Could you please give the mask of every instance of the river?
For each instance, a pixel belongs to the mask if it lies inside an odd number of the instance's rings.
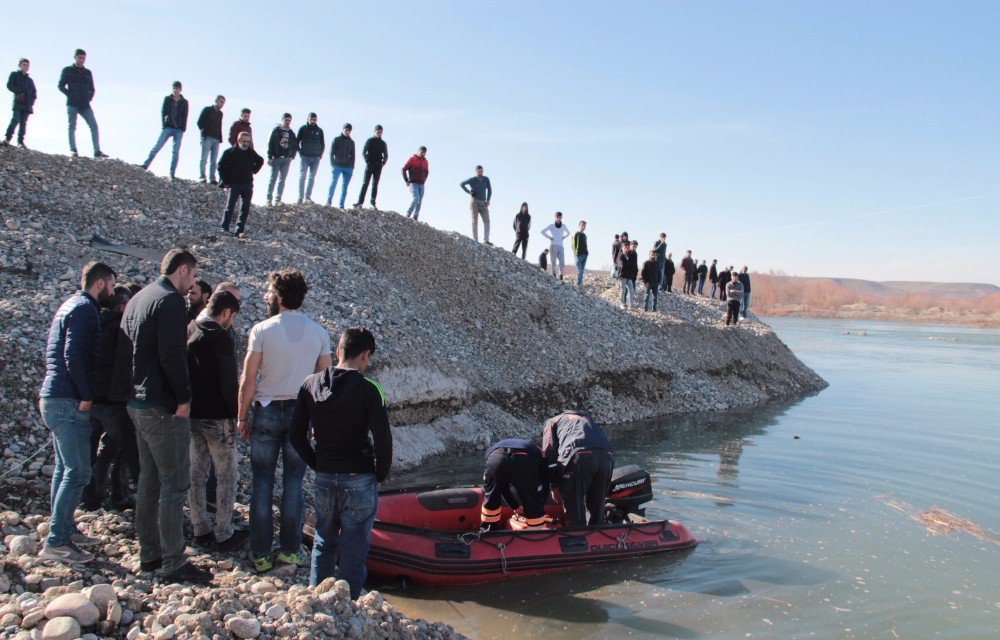
[[[793,351],[831,384],[821,393],[794,403],[742,412],[711,413],[634,423],[609,430],[617,447],[617,464],[638,463],[652,473],[656,492],[647,514],[681,520],[702,542],[695,551],[676,557],[641,560],[542,577],[460,588],[378,586],[406,614],[444,621],[473,638],[1000,638],[1000,331],[947,326],[926,326],[856,321],[775,318],[768,321]],[[477,483],[482,475],[480,455],[426,466],[407,483]]]

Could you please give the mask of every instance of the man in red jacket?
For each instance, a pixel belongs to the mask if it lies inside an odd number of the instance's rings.
[[[412,214],[414,220],[418,219],[420,209],[424,192],[424,185],[429,173],[429,166],[426,157],[426,146],[421,146],[416,154],[410,157],[402,168],[402,173],[404,181],[412,193],[413,199],[407,211],[407,218]]]

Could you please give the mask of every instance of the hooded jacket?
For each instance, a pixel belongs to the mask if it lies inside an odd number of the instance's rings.
[[[78,67],[74,64],[66,67],[62,71],[59,81],[58,88],[67,98],[67,105],[79,109],[84,109],[88,108],[96,92],[91,71],[85,67]]]
[[[379,483],[388,476],[392,461],[392,437],[382,389],[376,382],[354,370],[331,367],[306,378],[299,392],[289,428],[289,441],[309,467],[320,473],[374,473]],[[315,442],[315,449],[311,443],[309,436],[310,428]]]
[[[13,99],[12,109],[16,111],[25,111],[30,114],[33,113],[33,106],[37,97],[37,91],[34,83],[29,75],[18,70],[10,74],[7,84],[7,88],[14,94]]]
[[[423,158],[414,153],[407,161],[402,168],[402,174],[405,181],[414,184],[424,184],[429,174],[429,164],[426,158]]]
[[[109,309],[103,309],[100,313],[100,342],[97,361],[94,371],[94,402],[101,404],[108,404],[112,381],[114,377],[114,369],[121,318],[123,314]]]
[[[191,418],[211,420],[234,419],[237,415],[238,377],[238,368],[234,344],[228,331],[212,318],[193,320],[194,329],[190,334],[187,344],[187,363],[192,389]]]
[[[331,146],[331,154],[330,159],[332,165],[344,168],[354,168],[356,159],[355,154],[355,144],[353,139],[348,136],[341,135],[336,138]]]
[[[325,150],[325,138],[323,130],[317,125],[308,123],[300,127],[297,137],[298,152],[305,157],[321,157]]]

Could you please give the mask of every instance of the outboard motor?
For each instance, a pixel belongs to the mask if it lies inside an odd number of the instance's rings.
[[[652,500],[653,495],[651,478],[648,472],[636,465],[628,465],[615,469],[612,476],[607,501],[606,522],[621,523],[627,521],[629,513],[644,517],[645,511],[642,505]]]

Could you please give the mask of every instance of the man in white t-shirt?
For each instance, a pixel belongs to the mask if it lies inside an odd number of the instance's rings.
[[[308,288],[302,272],[286,269],[269,274],[269,287],[264,297],[268,305],[269,318],[257,324],[250,330],[248,347],[240,383],[237,430],[242,437],[250,440],[250,454],[253,477],[250,509],[251,559],[255,570],[263,574],[274,566],[270,557],[273,541],[273,489],[278,457],[282,457],[282,493],[280,505],[280,535],[277,562],[302,566],[309,562],[301,552],[304,505],[302,487],[306,465],[289,442],[288,429],[298,392],[305,378],[328,367],[331,362],[331,346],[328,331],[299,312]],[[253,423],[247,420],[253,406]]]
[[[558,261],[559,269],[559,279],[563,280],[565,262],[564,245],[564,240],[571,234],[562,221],[562,212],[557,212],[553,223],[546,227],[541,232],[542,235],[550,240],[550,251],[551,269],[554,277],[556,274],[556,264]]]

